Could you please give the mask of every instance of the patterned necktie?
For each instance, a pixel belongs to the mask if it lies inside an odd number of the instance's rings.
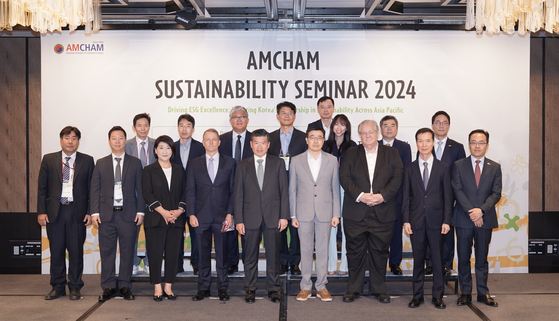
[[[63,182],[66,182],[70,180],[70,168],[69,159],[70,161],[71,157],[65,157],[66,161],[63,166]],[[67,197],[61,197],[60,202],[63,204],[65,204],[69,201]]]
[[[208,168],[208,173],[210,178],[213,184],[215,178],[214,175],[214,168],[213,157],[209,159]]]
[[[424,162],[423,181],[424,187],[426,191],[427,188],[429,178],[428,165],[428,163],[427,162]]]
[[[147,142],[141,142],[142,147],[141,148],[140,153],[140,157],[139,157],[141,161],[142,165],[142,167],[145,167],[147,164],[147,157],[146,153],[145,144]]]
[[[263,186],[263,181],[264,171],[262,163],[263,163],[263,159],[258,159],[257,162],[258,162],[257,173],[257,178],[260,189],[261,191]]]
[[[121,158],[116,157],[115,160],[116,158],[117,163],[115,171],[115,185],[119,184],[120,182],[120,185],[122,180],[121,171],[121,163],[120,165]],[[123,200],[121,199],[116,199],[114,200],[119,203]]]
[[[238,164],[239,160],[240,162],[242,157],[241,152],[241,135],[238,135],[237,138],[238,138],[236,143],[235,152],[235,160]]]
[[[443,142],[437,142],[438,146],[436,152],[436,156],[437,160],[441,160],[442,156],[442,146]]]
[[[481,162],[480,160],[476,160],[475,174],[476,186],[479,187],[479,183],[481,174],[479,163]]]

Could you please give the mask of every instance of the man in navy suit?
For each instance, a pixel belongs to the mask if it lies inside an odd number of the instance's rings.
[[[331,122],[335,111],[334,99],[328,96],[324,96],[318,99],[317,106],[317,111],[320,116],[320,119],[314,122],[308,124],[307,131],[311,128],[317,126],[315,127],[320,127],[324,129],[325,133],[324,138],[326,142],[329,139]],[[323,144],[323,151],[325,147]]]
[[[182,165],[186,172],[187,171],[189,163],[192,159],[202,156],[205,152],[204,146],[199,142],[192,138],[195,128],[195,118],[189,114],[181,114],[178,119],[178,131],[180,139],[175,142],[176,157],[172,157],[172,162]],[[190,224],[189,220],[186,220],[189,230],[191,242],[191,264],[195,275],[197,275],[199,270],[198,267],[199,258],[197,241],[195,229]],[[177,273],[184,272],[184,236],[181,241],[178,266]]]
[[[435,134],[435,142],[433,152],[437,160],[439,160],[447,164],[452,174],[454,162],[461,159],[465,158],[465,151],[463,145],[447,137],[450,126],[450,116],[444,111],[437,111],[432,117],[432,128]],[[445,274],[450,274],[453,267],[454,253],[455,247],[454,226],[451,226],[449,233],[445,237],[443,248],[443,263]],[[428,247],[425,274],[427,275],[432,274],[431,254]]]
[[[290,102],[286,101],[280,103],[276,106],[277,110],[277,119],[280,124],[280,129],[270,133],[270,146],[268,151],[268,155],[278,156],[284,160],[286,170],[289,177],[289,166],[292,157],[299,155],[307,150],[306,135],[304,132],[295,129],[294,124],[296,117],[296,106]],[[301,258],[298,231],[289,221],[288,227],[290,234],[290,241],[288,246],[287,237],[287,229],[283,230],[281,234],[280,265],[280,274],[284,274],[291,270],[291,275],[300,275],[301,271],[299,265]]]
[[[502,184],[502,173],[500,164],[485,157],[489,142],[489,133],[481,129],[471,131],[468,138],[469,142],[470,156],[455,163],[452,174],[452,185],[457,205],[454,210],[452,222],[456,228],[458,259],[458,267],[461,295],[457,301],[457,305],[466,305],[471,301],[472,283],[470,258],[473,244],[475,248],[475,267],[477,291],[477,301],[496,308],[498,303],[491,297],[487,286],[488,274],[488,264],[487,257],[493,229],[499,227],[495,207],[501,198]]]
[[[411,148],[409,144],[400,140],[396,139],[398,132],[398,121],[393,115],[386,115],[380,121],[380,127],[383,139],[378,141],[379,144],[396,148],[404,167],[410,163],[411,163]],[[402,273],[400,266],[402,259],[402,188],[400,187],[396,197],[398,208],[398,218],[395,222],[394,233],[390,246],[389,263],[391,272],[395,275],[401,275]]]
[[[413,162],[405,167],[403,183],[403,215],[404,229],[410,236],[413,252],[414,261],[413,276],[413,297],[408,306],[412,308],[418,307],[425,301],[423,296],[425,251],[428,243],[432,250],[433,278],[432,301],[436,308],[445,309],[446,305],[442,299],[444,292],[443,268],[441,256],[442,255],[443,235],[449,233],[453,202],[453,197],[451,187],[451,178],[449,168],[446,164],[434,158],[432,151],[434,143],[434,132],[428,128],[422,128],[417,131],[415,136],[419,157]]]
[[[228,285],[228,234],[233,228],[233,201],[234,183],[236,163],[234,159],[219,153],[218,148],[220,144],[219,133],[214,129],[209,129],[204,132],[203,143],[206,152],[203,156],[193,159],[190,164],[187,173],[186,202],[186,214],[189,218],[190,224],[196,231],[200,259],[199,264],[198,293],[192,298],[196,302],[210,296],[211,275],[212,234],[214,239],[216,258],[216,264],[218,295],[221,301],[228,301],[230,297],[227,293]]]
[[[220,136],[221,143],[218,150],[220,154],[234,158],[237,163],[254,155],[251,148],[250,149],[251,132],[246,130],[249,122],[248,112],[243,106],[234,106],[229,113],[229,120],[232,127],[232,130],[221,135]],[[228,254],[229,262],[228,273],[232,274],[238,271],[239,255],[238,232],[235,230],[227,234],[228,240]],[[244,247],[244,236],[241,236],[241,242]]]

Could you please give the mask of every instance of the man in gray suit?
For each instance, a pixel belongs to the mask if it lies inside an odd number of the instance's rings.
[[[279,273],[280,267],[279,257],[281,233],[287,227],[289,215],[289,194],[288,179],[284,161],[275,155],[266,155],[271,144],[268,132],[262,128],[252,132],[251,147],[255,155],[238,163],[235,178],[234,210],[237,230],[239,234],[245,235],[245,255],[244,266],[246,282],[245,287],[246,294],[244,299],[248,303],[254,303],[258,270],[258,264],[259,244],[263,233],[266,252],[266,285],[268,296],[272,302],[279,302],[281,298],[280,293]]]
[[[133,138],[129,139],[126,143],[125,148],[125,153],[141,160],[142,168],[155,162],[156,160],[154,149],[154,139],[148,137],[150,129],[151,119],[150,115],[146,113],[142,113],[135,116],[133,120],[133,130],[137,135]],[[134,258],[133,275],[138,273],[139,266],[141,259],[137,256],[138,236],[136,238],[136,243],[134,249]],[[149,263],[146,250],[144,261],[144,272],[149,273]],[[140,225],[137,228],[137,234],[139,233]]]
[[[315,285],[317,292],[317,297],[324,301],[333,301],[326,287],[327,278],[328,249],[331,226],[335,227],[339,224],[340,212],[340,199],[338,165],[336,157],[322,151],[325,130],[321,127],[313,126],[307,130],[306,137],[308,148],[306,152],[293,157],[289,174],[290,208],[292,224],[298,231],[301,247],[301,261],[302,279],[300,283],[301,292],[297,295],[297,301],[305,301],[311,296],[312,286],[311,276],[313,263],[313,248],[316,249],[316,265],[317,277]]]
[[[498,303],[491,297],[487,286],[488,274],[488,264],[487,257],[493,229],[498,227],[498,223],[495,206],[501,197],[502,185],[502,173],[500,164],[485,157],[489,141],[489,132],[480,129],[472,131],[469,135],[469,147],[471,155],[454,163],[452,174],[452,185],[457,205],[454,210],[452,225],[456,227],[459,281],[462,294],[457,301],[457,305],[467,305],[472,299],[471,295],[472,287],[471,266],[470,259],[473,245],[475,244],[475,267],[477,291],[477,301],[496,308]]]
[[[136,236],[136,228],[143,222],[145,206],[142,191],[142,166],[140,160],[125,154],[124,150],[126,139],[126,132],[121,126],[115,126],[109,132],[109,143],[112,154],[98,160],[91,179],[90,197],[91,215],[93,224],[98,227],[100,255],[102,264],[101,273],[101,285],[103,292],[98,301],[104,302],[116,296],[119,287],[118,294],[126,300],[135,300],[131,290],[132,285],[131,281],[133,262],[134,247]],[[120,250],[120,264],[118,278],[115,272],[115,265],[117,246],[117,239]]]

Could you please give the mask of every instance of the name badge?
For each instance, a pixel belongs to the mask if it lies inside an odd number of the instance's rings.
[[[69,180],[64,180],[62,186],[62,192],[61,197],[69,198],[73,197],[73,182]]]
[[[290,171],[289,170],[290,157],[288,156],[282,157],[284,156],[280,156],[280,158],[284,160],[286,169],[286,171]]]
[[[122,182],[116,182],[114,186],[114,199],[117,200],[121,200],[123,199],[122,186]]]

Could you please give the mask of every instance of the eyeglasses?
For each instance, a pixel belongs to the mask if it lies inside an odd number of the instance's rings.
[[[440,125],[445,126],[449,125],[449,122],[445,121],[435,121],[435,125],[440,126]]]
[[[289,116],[293,116],[295,114],[292,112],[281,112],[280,115],[283,116],[287,116],[285,115]]]
[[[309,140],[314,141],[320,141],[324,139],[324,137],[321,137],[312,136],[308,137]]]
[[[247,116],[234,116],[236,117],[231,117],[231,119],[236,120],[244,120],[248,118]]]
[[[377,131],[371,130],[367,132],[364,131],[359,133],[361,136],[373,135],[378,132],[375,132]]]
[[[484,142],[481,142],[473,141],[469,143],[472,146],[478,146],[482,147],[488,143]]]

